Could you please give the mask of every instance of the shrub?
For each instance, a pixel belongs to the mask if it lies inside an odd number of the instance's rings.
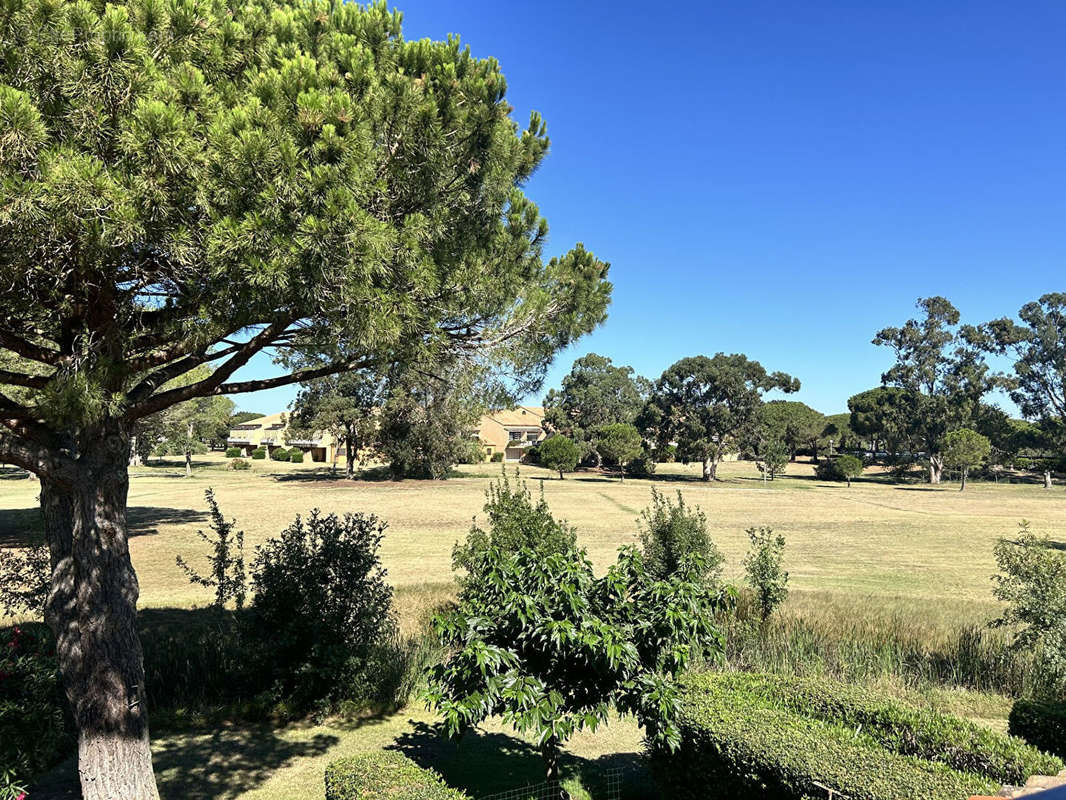
[[[237,447],[230,447],[226,449],[224,455],[228,458],[237,458],[242,456],[242,452],[241,448]]]
[[[492,463],[502,463],[504,459],[504,453],[501,451],[496,451],[491,454],[490,461]]]
[[[580,459],[580,451],[576,443],[570,438],[558,434],[549,437],[537,445],[537,456],[540,463],[544,467],[558,472],[561,480],[565,473],[574,471]]]
[[[762,621],[767,620],[773,612],[787,597],[788,573],[782,569],[785,540],[781,534],[775,536],[771,528],[765,527],[757,528],[751,527],[746,532],[751,542],[751,547],[744,561],[746,581],[755,593]]]
[[[542,554],[570,552],[576,543],[576,531],[564,521],[558,521],[553,517],[541,490],[540,498],[535,502],[526,483],[519,480],[516,469],[514,485],[505,472],[489,486],[486,492],[486,502],[483,508],[488,518],[489,527],[487,531],[478,526],[475,520],[464,543],[454,545],[452,556],[453,569],[472,575],[481,557],[492,547],[510,555],[525,547]]]
[[[651,491],[651,505],[643,510],[637,521],[646,569],[650,575],[657,579],[665,579],[677,571],[686,557],[696,555],[700,557],[707,578],[715,582],[720,574],[724,558],[708,535],[706,517],[700,508],[687,506],[679,489],[676,504],[653,487]]]
[[[653,770],[672,798],[706,798],[708,786],[714,786],[721,796],[757,796],[774,800],[790,800],[825,795],[818,783],[857,800],[895,800],[899,798],[922,798],[926,800],[951,800],[998,791],[999,781],[957,771],[941,764],[887,750],[864,731],[820,719],[810,718],[757,701],[719,684],[720,675],[685,676],[678,717],[681,745],[672,755],[661,748],[652,752]]]
[[[290,451],[288,460],[292,463],[302,463],[304,460],[305,454],[301,451],[295,448]]]
[[[203,542],[211,546],[212,553],[207,557],[211,568],[208,576],[204,576],[192,569],[180,554],[176,558],[176,563],[184,572],[191,583],[216,590],[214,604],[217,608],[223,608],[229,600],[234,600],[238,609],[243,607],[246,594],[246,583],[244,553],[244,532],[240,530],[234,531],[236,520],[226,520],[219,507],[211,487],[205,490],[205,499],[209,508],[211,535],[198,530],[197,535]]]
[[[271,649],[265,656],[273,662],[277,689],[299,708],[313,703],[328,704],[341,698],[365,668],[374,646],[396,633],[391,604],[392,595],[377,553],[386,525],[371,514],[321,515],[316,508],[305,521],[299,517],[279,537],[270,539],[261,548],[253,571],[255,588],[253,608],[258,640]]]
[[[8,628],[0,634],[0,767],[11,771],[5,780],[11,785],[24,784],[62,759],[73,743],[72,726],[64,711],[67,705],[63,695],[53,637],[45,626],[36,624]]]
[[[703,677],[701,685],[705,691],[721,695],[722,702],[772,708],[860,731],[886,750],[899,754],[942,763],[956,770],[984,776],[1000,782],[1021,785],[1033,774],[1054,774],[1063,768],[1062,763],[1015,737],[1006,736],[961,718],[927,709],[914,707],[883,696],[871,689],[830,679],[745,673],[732,673]]]
[[[1011,735],[1023,738],[1032,745],[1062,758],[1066,758],[1066,702],[1045,702],[1023,699],[1015,702],[1010,712],[1008,730]]]
[[[325,800],[465,800],[468,796],[458,790],[448,787],[434,771],[422,768],[396,750],[365,753],[331,762],[327,766],[325,772]]]
[[[596,450],[606,464],[618,467],[620,478],[624,481],[624,469],[627,463],[641,454],[643,447],[643,441],[640,433],[634,425],[622,423],[613,423],[600,426],[594,431],[593,438]]]
[[[233,458],[229,464],[229,468],[236,471],[243,471],[251,468],[250,462],[242,458]]]
[[[251,458],[257,460],[262,460],[266,458],[267,452],[265,448],[260,447],[255,449],[251,452]]]
[[[646,477],[654,474],[656,467],[656,461],[652,455],[645,451],[627,463],[624,468],[625,474],[634,477]]]
[[[835,458],[822,460],[815,469],[815,476],[821,480],[846,481],[850,487],[852,478],[862,475],[863,463],[858,457],[850,455],[840,455]]]
[[[785,443],[777,439],[761,442],[756,462],[757,470],[772,481],[780,474],[784,473],[790,460],[789,450]]]
[[[290,457],[290,451],[285,448],[279,447],[273,450],[270,454],[271,460],[282,462],[288,461]]]

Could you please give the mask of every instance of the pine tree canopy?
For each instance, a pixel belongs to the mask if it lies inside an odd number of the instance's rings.
[[[524,130],[512,119],[498,62],[474,58],[458,39],[405,41],[399,13],[378,5],[294,0],[132,0],[114,3],[50,0],[0,0],[0,352],[9,351],[0,371],[0,459],[55,474],[58,437],[92,430],[105,418],[126,424],[192,397],[270,388],[350,369],[426,357],[474,356],[537,381],[555,351],[603,321],[610,294],[606,265],[580,245],[559,258],[542,258],[548,225],[521,188],[546,155],[549,142],[543,122],[535,112]],[[330,354],[268,380],[234,380],[234,373],[261,351],[306,364],[300,354]],[[174,379],[206,364],[208,377],[175,387]]]

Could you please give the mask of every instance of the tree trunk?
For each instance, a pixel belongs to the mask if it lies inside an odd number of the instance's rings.
[[[1052,489],[1052,474],[1050,470],[1044,470],[1043,474],[1044,482],[1044,489]]]
[[[560,800],[570,800],[570,795],[561,787],[561,777],[558,766],[559,752],[558,740],[554,737],[550,737],[540,748],[546,771],[546,782],[548,786],[548,796]]]
[[[185,469],[187,478],[191,477],[192,473],[191,461],[192,447],[193,425],[190,421],[187,428],[187,439],[184,451],[185,459]]]
[[[564,480],[564,474],[562,469],[560,469],[559,472],[559,476],[560,480]]]
[[[815,444],[812,448],[812,463],[819,463],[818,448]]]
[[[71,484],[58,485],[44,478],[41,482],[41,502],[54,576],[44,616],[55,634],[60,668],[78,734],[78,768],[83,800],[158,800],[147,723],[142,652],[136,628],[136,604],[139,588],[129,555],[126,524],[129,442],[124,432],[114,427],[84,439],[86,449],[78,453],[78,470]]]
[[[961,480],[960,491],[964,491],[966,487],[968,471],[967,467],[963,467],[961,471]]]
[[[930,455],[929,462],[929,484],[940,484],[943,470],[943,457],[938,455]]]
[[[702,467],[702,479],[709,482],[716,480],[716,476],[718,464],[717,459],[710,457],[704,459]]]
[[[346,463],[346,478],[349,480],[354,480],[355,474],[355,438],[350,432],[345,435]]]
[[[847,487],[850,488],[851,486],[851,478],[849,474],[847,477],[846,475]]]

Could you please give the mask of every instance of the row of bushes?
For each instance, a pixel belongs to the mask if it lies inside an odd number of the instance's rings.
[[[656,750],[651,755],[656,777],[674,798],[705,798],[710,785],[720,793],[790,800],[824,795],[827,786],[856,800],[888,800],[902,796],[928,800],[953,800],[974,795],[991,795],[1001,787],[995,778],[952,769],[949,765],[890,750],[869,733],[839,722],[815,718],[772,706],[747,692],[732,692],[722,685],[720,675],[706,674],[684,677],[679,722],[681,741],[677,751]]]
[[[961,718],[903,704],[865,687],[833,680],[752,673],[730,673],[704,678],[703,690],[728,701],[773,708],[860,730],[887,750],[945,764],[959,771],[979,774],[1003,783],[1022,784],[1033,774],[1054,774],[1063,768],[1062,761],[1017,738],[1001,734]]]
[[[304,459],[304,454],[302,450],[295,448],[288,450],[284,448],[276,448],[268,454],[271,460],[282,462],[302,463]],[[267,458],[268,452],[266,448],[259,447],[251,451],[250,458],[257,460],[263,460]],[[242,455],[240,448],[230,448],[225,451],[226,457],[232,458],[236,458]]]
[[[331,762],[325,770],[325,800],[468,800],[468,795],[447,786],[435,772],[422,768],[395,750],[365,753]]]

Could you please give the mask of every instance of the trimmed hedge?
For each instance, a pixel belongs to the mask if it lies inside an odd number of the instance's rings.
[[[304,453],[298,449],[294,449],[290,451],[288,460],[292,463],[302,463],[304,460]]]
[[[826,794],[816,783],[828,786],[857,800],[896,800],[910,797],[925,800],[957,800],[973,795],[992,795],[1001,788],[998,780],[953,769],[945,764],[887,750],[873,735],[844,724],[806,716],[771,704],[757,694],[732,688],[718,675],[707,674],[683,677],[678,724],[682,740],[676,752],[653,751],[651,761],[657,777],[673,798],[706,798],[709,785],[721,796],[755,795],[774,800],[799,800]]]
[[[241,448],[237,447],[230,447],[225,449],[224,457],[231,458],[242,457],[242,452]]]
[[[1062,762],[1016,737],[1006,736],[958,717],[907,705],[860,686],[827,679],[763,674],[734,673],[710,676],[704,679],[714,687],[710,690],[727,692],[732,697],[739,695],[764,705],[860,730],[887,750],[943,763],[957,770],[982,775],[1006,784],[1022,785],[1033,774],[1053,775],[1063,768]]]
[[[460,791],[447,786],[435,771],[422,768],[396,750],[365,753],[331,762],[325,769],[325,799],[330,800],[467,800],[469,796]]]
[[[255,448],[250,454],[252,459],[261,460],[266,458],[267,452],[265,448]]]
[[[1033,745],[1061,757],[1066,758],[1066,702],[1045,702],[1029,700],[1017,700],[1010,711],[1008,731],[1011,735],[1021,737]]]
[[[279,447],[274,449],[270,454],[271,460],[282,462],[283,461],[288,461],[290,456],[290,452],[288,449]]]

